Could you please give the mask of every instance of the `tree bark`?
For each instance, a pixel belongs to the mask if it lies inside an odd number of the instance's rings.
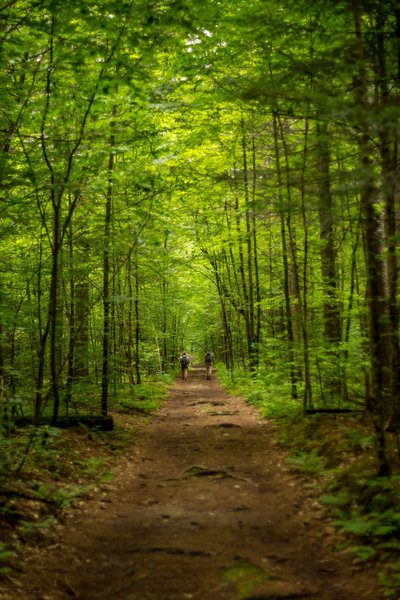
[[[391,370],[391,394],[393,409],[393,425],[400,426],[400,374],[399,309],[397,297],[399,267],[397,253],[399,228],[396,222],[396,197],[398,193],[398,136],[391,118],[385,117],[380,127],[380,152],[381,156],[383,196],[385,205],[384,220],[385,247],[388,291],[387,289],[389,318],[389,335]],[[377,82],[380,103],[384,115],[391,103],[390,92],[387,82],[388,78],[385,41],[385,22],[382,1],[378,2],[376,20]],[[399,8],[396,15],[400,14]]]
[[[340,307],[338,299],[336,253],[334,237],[334,210],[330,178],[330,146],[328,126],[327,121],[317,121],[317,144],[318,196],[318,207],[320,226],[320,244],[321,270],[323,285],[323,298],[324,332],[328,363],[324,373],[324,379],[328,397],[339,398],[340,383],[339,374],[339,347],[341,339],[341,324]]]
[[[139,302],[140,287],[139,284],[139,274],[138,253],[136,247],[135,262],[134,266],[135,268],[134,274],[135,280],[135,358],[136,380],[137,384],[141,384],[140,357],[140,325]]]
[[[294,341],[290,298],[289,289],[289,277],[288,254],[286,235],[285,221],[282,206],[282,180],[280,163],[279,140],[278,135],[277,118],[274,113],[273,120],[274,146],[278,188],[279,200],[279,211],[281,227],[281,238],[283,263],[284,291],[286,314],[286,323],[289,346],[289,364],[291,384],[292,394],[292,399],[297,399],[298,395],[297,390],[297,380],[294,357]]]
[[[90,291],[87,270],[87,265],[89,250],[89,244],[86,239],[87,231],[82,234],[77,254],[78,264],[75,270],[75,275],[76,279],[74,287],[75,311],[75,342],[74,365],[74,381],[78,382],[86,379],[89,375],[89,363],[88,359],[89,347],[89,293]]]
[[[111,133],[109,143],[110,147],[108,165],[108,179],[106,197],[104,229],[103,271],[103,333],[102,356],[102,384],[101,411],[102,415],[107,415],[108,411],[109,384],[110,372],[109,366],[110,362],[110,294],[109,288],[110,284],[110,258],[111,238],[110,240],[111,228],[112,195],[112,177],[114,170],[114,154],[115,136],[113,130],[115,123],[111,122]],[[113,114],[117,111],[114,105]]]
[[[379,200],[379,195],[373,176],[373,167],[371,159],[370,132],[370,125],[364,120],[361,124],[361,132],[358,139],[360,152],[361,174],[361,204],[365,245],[365,259],[367,271],[367,294],[369,337],[371,368],[370,396],[367,400],[367,406],[373,417],[377,439],[377,451],[379,463],[379,475],[391,474],[386,449],[385,424],[390,407],[390,382],[387,377],[390,372],[390,360],[388,354],[388,325],[388,315],[385,294],[384,265],[381,253],[380,218],[376,206]],[[368,87],[363,43],[361,9],[359,0],[352,0],[353,5],[356,35],[356,45],[359,64],[356,83],[355,98],[360,107],[367,110]]]

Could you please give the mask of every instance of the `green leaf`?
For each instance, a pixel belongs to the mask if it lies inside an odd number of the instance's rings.
[[[356,546],[351,549],[351,551],[364,561],[367,561],[377,556],[377,554],[378,554],[376,549],[370,546]]]

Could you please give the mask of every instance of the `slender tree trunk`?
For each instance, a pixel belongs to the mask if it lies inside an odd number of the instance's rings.
[[[109,384],[110,374],[110,320],[110,294],[109,290],[110,282],[110,259],[111,239],[110,241],[111,227],[112,197],[112,178],[114,170],[114,154],[113,150],[115,143],[115,137],[113,132],[114,122],[111,126],[112,132],[109,139],[110,151],[108,165],[108,180],[106,196],[106,204],[104,228],[103,272],[103,334],[102,387],[101,410],[102,415],[107,415],[108,411]],[[117,111],[114,105],[113,114]]]
[[[162,287],[162,347],[162,372],[166,372],[167,350],[167,282],[163,276]]]
[[[350,337],[351,318],[353,306],[355,286],[356,286],[357,268],[357,252],[359,241],[359,234],[357,233],[356,239],[352,251],[351,262],[350,285],[347,310],[347,316],[344,335],[345,349],[343,355],[344,368],[342,386],[342,396],[343,400],[347,400],[348,398],[347,379],[346,374],[346,366],[348,358],[348,344]]]
[[[128,381],[131,389],[135,384],[133,372],[133,362],[132,358],[133,340],[132,322],[133,320],[133,301],[132,268],[132,249],[130,246],[128,256],[128,269],[127,273],[128,285],[128,290],[129,300],[128,305],[127,326],[127,330],[128,335],[127,340],[127,357]]]
[[[301,174],[301,207],[304,236],[303,253],[304,251],[303,280],[303,293],[302,302],[303,300],[302,323],[303,350],[304,364],[304,376],[305,382],[303,402],[303,410],[313,406],[313,396],[311,375],[309,349],[308,328],[308,302],[307,298],[308,286],[307,267],[308,269],[308,252],[309,248],[308,237],[308,220],[306,215],[305,192],[305,179],[307,161],[308,147],[309,119],[305,119],[304,145],[302,169]]]
[[[53,234],[52,263],[49,304],[50,338],[50,363],[51,385],[52,394],[54,399],[52,419],[51,422],[52,426],[56,426],[57,422],[60,401],[58,375],[59,371],[59,347],[60,343],[59,332],[59,265],[61,249],[60,230],[61,204],[61,198],[53,199]]]
[[[291,300],[291,315],[294,345],[293,354],[295,359],[297,375],[300,379],[303,375],[299,364],[298,355],[298,349],[300,345],[300,340],[304,337],[305,329],[305,320],[302,314],[302,301],[298,260],[298,251],[296,239],[296,234],[290,210],[285,218],[289,241],[290,258],[289,267],[289,293]],[[278,118],[279,124],[280,136],[285,155],[286,177],[286,188],[287,192],[288,206],[292,206],[292,196],[290,182],[290,172],[289,151],[287,147],[286,138],[281,120]]]
[[[167,350],[167,319],[168,315],[167,306],[167,297],[168,283],[164,273],[162,276],[162,341],[161,364],[161,368],[162,372],[166,372]],[[166,230],[164,238],[164,258],[168,257],[167,256],[168,240],[168,233]]]
[[[254,261],[255,289],[256,310],[255,319],[256,323],[254,340],[255,344],[254,350],[256,366],[258,367],[259,361],[259,346],[261,339],[261,292],[259,268],[257,232],[256,207],[256,191],[257,171],[256,156],[255,137],[254,124],[253,122],[252,141],[252,168],[253,172],[252,183],[252,202],[253,204],[251,213],[252,221],[252,237]]]
[[[247,356],[250,361],[251,349],[251,327],[249,311],[249,293],[246,279],[245,260],[243,246],[241,222],[238,190],[235,190],[235,218],[236,226],[239,261],[239,270],[241,286],[241,293],[243,300],[242,310],[241,313],[245,321],[247,349]]]
[[[117,384],[120,380],[120,352],[118,351],[117,336],[118,332],[117,311],[118,308],[116,302],[110,302],[109,312],[110,316],[110,340],[109,363],[109,381],[112,381],[112,397],[116,398],[117,390]],[[115,258],[114,251],[112,248],[111,257],[111,297],[116,298],[119,293],[117,287],[119,283],[118,272],[118,267]],[[115,240],[112,223],[111,224],[110,239]]]
[[[72,389],[74,378],[75,332],[75,282],[74,261],[72,227],[70,224],[69,231],[68,247],[69,251],[69,275],[70,295],[69,318],[69,342],[68,353],[67,370],[66,393],[65,400],[67,419],[69,415],[69,408],[72,398]]]
[[[4,336],[3,324],[2,311],[2,291],[0,286],[0,435],[6,435],[7,433],[8,427],[7,423],[8,419],[8,415],[6,403],[5,388],[5,383],[4,352],[3,348]]]
[[[139,296],[140,292],[139,281],[139,270],[137,249],[136,248],[135,263],[135,275],[134,273],[135,279],[135,358],[136,380],[137,384],[141,384],[140,359],[140,326],[139,303]]]
[[[337,275],[336,252],[334,240],[334,211],[330,179],[330,146],[328,126],[326,121],[318,121],[317,127],[318,200],[319,204],[321,269],[323,285],[323,294],[324,334],[326,345],[328,364],[324,372],[324,378],[328,396],[333,398],[339,396],[340,383],[339,374],[339,347],[341,339],[341,320],[337,286]]]
[[[74,289],[75,311],[75,319],[76,323],[75,330],[74,374],[74,381],[78,382],[87,379],[89,375],[89,362],[88,358],[89,352],[89,283],[87,270],[87,266],[89,251],[89,244],[86,238],[88,232],[84,231],[82,236],[77,253],[78,264],[75,268],[75,282]]]
[[[249,179],[247,153],[245,125],[243,119],[241,120],[242,137],[243,169],[244,179],[245,209],[246,235],[247,261],[247,284],[244,289],[244,296],[248,295],[248,301],[246,309],[247,317],[246,329],[247,333],[247,342],[249,361],[249,368],[254,375],[257,363],[256,351],[255,328],[254,301],[253,276],[253,257],[252,234],[251,214],[249,192]]]
[[[282,208],[282,199],[281,195],[282,185],[282,181],[280,163],[280,157],[278,139],[277,118],[274,113],[273,118],[274,145],[276,166],[279,200],[279,209],[281,228],[281,235],[284,278],[284,292],[286,312],[286,319],[287,333],[289,344],[289,361],[290,375],[292,390],[292,398],[297,400],[297,380],[294,357],[294,340],[292,323],[291,308],[289,290],[289,278],[288,255],[286,236],[286,232],[284,216]]]
[[[36,381],[36,388],[34,414],[34,423],[37,427],[40,422],[40,418],[42,409],[45,363],[46,345],[50,327],[49,317],[47,316],[46,324],[44,331],[42,328],[42,306],[41,299],[43,291],[42,288],[42,264],[43,242],[42,236],[41,236],[39,252],[39,256],[38,279],[37,283],[38,291],[38,311],[37,315],[38,319],[38,336],[39,334],[38,363]]]
[[[334,212],[330,180],[330,159],[328,126],[326,122],[317,122],[317,153],[319,176],[319,192],[318,196],[319,204],[320,233],[321,247],[321,269],[324,288],[324,334],[329,344],[339,344],[341,339],[341,324],[337,294],[337,276],[336,253],[334,242],[334,228],[333,224]]]

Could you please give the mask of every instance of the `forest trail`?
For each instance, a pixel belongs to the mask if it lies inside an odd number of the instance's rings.
[[[114,482],[101,487],[101,491],[59,529],[60,539],[46,548],[37,548],[18,577],[13,577],[14,589],[0,588],[0,600],[61,600],[75,598],[82,600],[274,600],[278,599],[357,600],[377,600],[381,598],[375,574],[354,563],[352,554],[330,552],[338,536],[324,516],[312,490],[304,487],[302,478],[292,472],[285,462],[286,454],[275,438],[272,424],[259,419],[257,410],[223,390],[215,378],[207,382],[202,366],[190,369],[188,381],[177,381],[168,400],[148,424],[141,427],[132,454],[120,461]]]

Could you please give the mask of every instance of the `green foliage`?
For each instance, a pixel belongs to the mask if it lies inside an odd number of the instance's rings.
[[[280,373],[271,373],[263,375],[260,373],[255,377],[247,371],[239,369],[232,374],[225,368],[221,365],[218,369],[218,376],[221,382],[231,391],[244,397],[247,402],[258,407],[263,418],[286,419],[292,418],[301,412],[301,408],[298,402],[291,398],[289,381],[282,381],[282,377]]]
[[[60,429],[49,427],[29,427],[23,432],[19,432],[16,436],[4,437],[0,437],[0,487],[22,469],[28,457],[35,456],[34,460],[49,470],[57,472],[61,466],[59,463],[59,455],[55,446],[56,440],[60,434]]]
[[[47,535],[52,534],[52,528],[56,522],[56,519],[52,516],[42,521],[35,523],[22,520],[18,521],[21,527],[19,534],[23,539],[30,538],[34,536]]]
[[[288,459],[287,458],[287,462],[295,469],[305,473],[314,474],[320,473],[323,471],[325,463],[325,458],[318,455],[318,448],[314,448],[309,452],[304,452],[297,450],[295,456]]]
[[[371,429],[363,418],[352,418],[350,422],[346,416],[335,416],[313,415],[307,418],[299,416],[281,421],[278,435],[292,451],[292,456],[287,462],[296,469],[313,476],[320,475],[317,486],[324,490],[320,498],[333,522],[345,539],[339,548],[346,548],[364,562],[373,560],[388,564],[381,576],[381,581],[386,587],[386,597],[397,597],[399,587],[396,569],[392,570],[390,566],[399,553],[400,519],[399,505],[400,499],[400,476],[384,477],[376,477],[374,473],[376,465],[375,450],[375,436],[371,433]]]
[[[390,565],[386,572],[379,573],[379,580],[382,585],[386,588],[384,592],[384,596],[388,598],[398,598],[398,594],[400,589],[400,562],[396,562]]]
[[[354,500],[354,494],[350,493],[349,489],[343,488],[338,490],[336,494],[324,494],[321,499],[325,505],[332,507],[343,507],[348,506],[352,504]]]
[[[117,396],[115,403],[115,409],[128,409],[141,414],[150,415],[158,409],[159,409],[168,394],[165,385],[161,385],[154,383],[143,383],[145,384],[136,385]]]
[[[7,548],[5,544],[4,543],[0,541],[0,574],[4,574],[10,571],[11,570],[7,565],[9,557],[10,558],[15,554],[14,551],[9,550],[5,549]]]
[[[96,481],[97,483],[101,483],[112,480],[113,476],[109,470],[105,470],[102,468],[110,462],[110,458],[106,457],[93,457],[93,456],[86,459],[75,459],[74,464],[81,466],[81,471],[85,478],[89,479],[91,481]]]
[[[398,509],[400,496],[400,478],[396,476],[389,478],[372,478],[370,472],[366,472],[359,468],[349,468],[335,472],[335,478],[329,485],[331,492],[322,496],[322,500],[334,518],[334,523],[349,539],[350,550],[363,561],[378,559],[388,564],[386,571],[380,574],[380,581],[386,589],[384,595],[388,597],[396,597],[400,586],[397,563],[392,564],[393,558],[397,557],[400,550],[398,539],[400,534],[400,513]],[[352,440],[368,439],[363,432],[359,432],[359,436],[351,435]],[[368,449],[369,440],[364,446]],[[348,430],[344,434],[348,439]]]
[[[38,485],[35,493],[37,497],[53,503],[57,509],[62,508],[71,508],[73,502],[88,495],[93,486],[91,485],[79,486],[73,485],[69,485],[61,487],[55,487],[43,482]]]
[[[27,3],[22,0],[3,5],[0,80],[0,184],[5,191],[0,219],[0,491],[23,473],[38,470],[52,480],[79,475],[90,480],[108,476],[102,461],[79,457],[79,450],[66,449],[51,428],[12,432],[12,421],[18,415],[60,412],[97,413],[105,390],[109,407],[124,415],[152,414],[163,400],[162,384],[171,384],[182,348],[202,354],[207,344],[213,347],[223,383],[260,409],[261,415],[286,424],[280,440],[297,449],[291,465],[312,475],[337,466],[343,452],[346,460],[367,455],[377,440],[353,423],[331,440],[326,440],[319,418],[300,419],[304,407],[362,409],[375,366],[390,379],[389,369],[367,336],[367,322],[380,326],[388,316],[371,314],[371,278],[396,282],[397,268],[389,258],[398,254],[399,237],[366,214],[368,208],[390,215],[395,198],[388,177],[398,157],[398,16],[394,2],[360,3],[360,60],[355,60],[356,44],[353,10],[333,2],[214,2],[132,2],[113,0]],[[393,505],[398,490],[373,483],[363,474],[348,484],[336,473],[338,489],[332,486],[326,498],[339,520],[347,514],[362,537],[372,537],[397,526]],[[121,428],[110,434],[89,432],[101,452],[119,452],[134,434]],[[379,269],[367,267],[372,227],[388,254],[377,257]],[[362,81],[375,83],[362,91]],[[148,377],[162,385],[143,383]]]
[[[370,546],[364,545],[360,546],[356,546],[351,549],[352,552],[359,558],[363,561],[367,561],[372,559],[376,557],[378,553],[376,549]]]
[[[342,532],[351,533],[361,537],[367,538],[371,537],[378,538],[382,537],[385,538],[400,534],[400,512],[393,508],[388,509],[381,512],[370,512],[366,514],[363,513],[364,507],[358,507],[351,510],[350,514],[345,514],[344,518],[336,519],[335,524],[339,527]]]
[[[345,427],[341,427],[340,430],[343,436],[347,443],[347,450],[353,453],[366,450],[372,448],[375,442],[375,436],[366,434],[365,431],[358,429],[350,429]]]

